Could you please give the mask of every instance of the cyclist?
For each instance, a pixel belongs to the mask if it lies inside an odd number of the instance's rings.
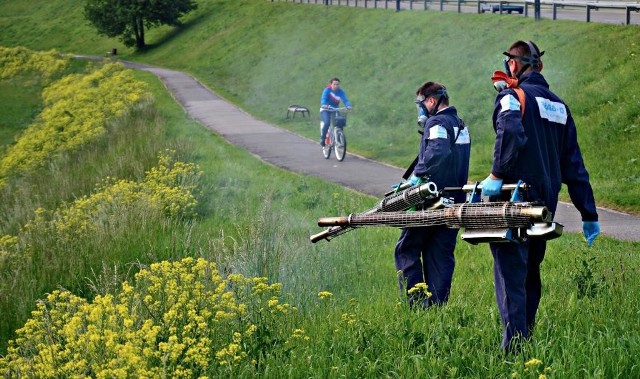
[[[320,143],[324,148],[325,142],[325,137],[328,130],[335,117],[336,112],[328,110],[331,108],[335,108],[339,107],[341,101],[349,111],[351,108],[351,104],[344,90],[340,86],[340,81],[336,76],[330,80],[329,83],[322,92],[320,114],[321,120],[320,127],[321,131],[320,138]]]

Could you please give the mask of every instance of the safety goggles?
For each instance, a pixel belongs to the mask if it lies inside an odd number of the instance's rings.
[[[416,98],[415,103],[419,114],[426,114],[426,107],[424,104],[424,102],[427,98],[423,95],[418,95]]]
[[[523,64],[538,64],[539,62],[539,57],[541,57],[544,53],[544,51],[537,55],[533,58],[528,56],[519,56],[511,54],[507,52],[503,52],[503,56],[504,54],[506,56],[504,60],[505,64],[506,64],[511,60],[517,60],[521,62]]]

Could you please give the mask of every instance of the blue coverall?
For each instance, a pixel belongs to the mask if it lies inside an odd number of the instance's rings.
[[[418,283],[426,283],[432,295],[429,299],[423,296],[409,296],[409,305],[427,307],[433,304],[443,304],[448,300],[455,265],[454,252],[458,230],[440,226],[423,227],[403,228],[395,249],[395,262],[399,275],[400,290],[405,294]],[[456,107],[451,106],[441,110],[427,120],[420,146],[418,161],[412,173],[416,176],[426,178],[435,183],[438,189],[446,187],[460,187],[467,184],[470,154],[470,137],[469,132],[457,115]],[[465,201],[465,194],[459,191],[444,195],[452,197],[459,203]]]
[[[329,84],[322,92],[320,106],[321,104],[320,115],[322,123],[320,138],[320,144],[324,146],[325,137],[330,126],[330,122],[335,116],[335,112],[329,111],[322,107],[329,106],[335,108],[339,107],[340,102],[344,103],[345,107],[349,108],[351,105],[349,100],[346,94],[342,88],[339,88],[334,92]]]
[[[496,134],[492,172],[496,176],[503,179],[503,184],[516,183],[519,179],[530,185],[527,201],[542,201],[551,213],[555,214],[561,184],[565,183],[572,201],[581,214],[583,221],[598,221],[593,193],[577,140],[576,128],[569,109],[560,98],[551,92],[545,79],[538,71],[521,75],[519,86],[526,92],[525,113],[521,115],[520,103],[514,90],[506,89],[500,92],[495,101],[493,124]],[[495,294],[503,326],[502,348],[506,351],[511,350],[514,337],[528,338],[532,331],[541,296],[540,266],[544,258],[547,241],[539,239],[531,239],[521,243],[490,243],[494,261]],[[491,197],[490,201],[508,200],[506,195]]]

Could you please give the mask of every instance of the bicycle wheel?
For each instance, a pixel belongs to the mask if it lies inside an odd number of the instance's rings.
[[[333,143],[331,136],[331,129],[329,129],[327,133],[327,137],[325,140],[325,144],[322,148],[323,155],[325,159],[329,159],[331,154]]]
[[[347,147],[346,137],[342,128],[336,128],[335,131],[335,141],[334,141],[336,157],[338,161],[342,161],[345,159]]]

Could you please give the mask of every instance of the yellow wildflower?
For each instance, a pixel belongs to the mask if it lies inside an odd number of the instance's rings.
[[[326,291],[322,291],[318,293],[318,296],[323,300],[329,300],[333,297],[333,293]]]

